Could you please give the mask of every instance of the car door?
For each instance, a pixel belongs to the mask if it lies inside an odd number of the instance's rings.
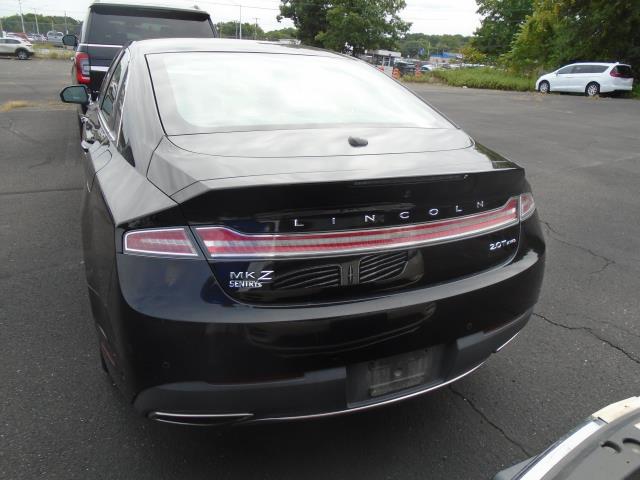
[[[6,55],[8,54],[7,49],[8,47],[6,39],[2,38],[0,38],[0,55]]]
[[[572,70],[571,74],[567,76],[569,82],[567,86],[568,91],[577,93],[585,91],[587,85],[592,79],[594,70],[593,65],[586,65],[575,65]]]
[[[566,92],[569,87],[571,79],[570,77],[573,69],[573,65],[569,65],[560,69],[556,73],[555,77],[551,81],[551,89],[554,91],[559,91]]]

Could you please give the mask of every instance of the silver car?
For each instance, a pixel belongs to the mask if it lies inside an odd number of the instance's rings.
[[[14,56],[21,60],[26,60],[33,56],[34,52],[32,44],[24,40],[17,38],[0,38],[0,55],[5,56]]]

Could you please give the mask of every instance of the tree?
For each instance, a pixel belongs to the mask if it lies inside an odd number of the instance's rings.
[[[536,70],[553,68],[568,63],[579,61],[618,61],[636,65],[640,64],[640,3],[636,0],[536,0],[534,11],[522,27],[508,56],[513,65],[522,70]]]
[[[219,33],[221,38],[237,38],[239,31],[239,22],[229,21],[227,22],[220,22],[216,24]],[[251,23],[242,23],[242,30],[243,38],[248,39],[265,39],[265,33],[258,24],[256,31],[256,25]]]
[[[325,0],[282,0],[280,7],[280,14],[277,18],[279,22],[283,18],[288,18],[292,20],[297,30],[297,38],[306,45],[322,47],[322,43],[316,38],[319,33],[327,30],[327,12],[329,8],[329,3]]]
[[[270,41],[277,41],[283,39],[293,39],[297,38],[298,32],[296,28],[292,27],[270,31],[265,33],[265,38]]]
[[[282,0],[281,13],[278,19],[291,18],[298,31],[298,38],[304,43],[354,55],[360,54],[369,49],[386,48],[394,48],[401,35],[408,31],[410,24],[402,21],[398,14],[406,5],[405,0]]]
[[[510,51],[512,42],[526,19],[533,11],[533,0],[477,0],[478,8],[477,12],[482,15],[481,26],[476,30],[472,44],[474,48],[494,58]]]
[[[487,55],[481,52],[472,46],[467,44],[466,46],[462,47],[460,52],[463,56],[464,62],[470,64],[485,64],[487,61]]]

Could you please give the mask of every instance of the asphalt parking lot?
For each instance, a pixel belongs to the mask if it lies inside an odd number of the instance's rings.
[[[57,104],[57,93],[69,80],[69,62],[0,60],[0,106],[9,100],[28,100],[33,106],[0,113],[0,405],[0,479],[148,479],[253,478],[482,479],[541,450],[594,411],[610,403],[640,393],[640,102],[621,99],[587,99],[580,96],[525,94],[419,86],[414,89],[482,143],[526,167],[548,239],[547,275],[535,316],[518,338],[473,375],[439,391],[393,406],[356,415],[315,421],[222,430],[186,428],[155,424],[136,416],[101,372],[84,280],[78,219],[83,185],[81,156],[74,109]]]

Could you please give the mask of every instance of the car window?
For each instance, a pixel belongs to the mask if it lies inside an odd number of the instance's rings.
[[[250,130],[272,129],[287,126],[310,128],[329,125],[356,125],[412,126],[424,128],[450,128],[451,124],[406,89],[364,62],[340,58],[310,55],[248,53],[201,52],[185,52],[147,55],[159,111],[167,134],[204,133],[238,127]]]
[[[604,65],[576,65],[573,69],[572,73],[577,74],[582,74],[601,73],[605,71],[608,67]]]
[[[91,20],[91,27],[89,31],[90,43],[117,45],[124,45],[132,41],[157,38],[213,38],[214,34],[208,16],[201,14],[197,15],[172,12],[153,12],[141,10],[140,13],[131,15],[94,11]]]
[[[606,65],[590,65],[590,72],[588,73],[601,73],[605,72],[608,68],[608,66]]]
[[[129,53],[128,50],[122,54],[109,79],[102,96],[101,107],[101,111],[109,129],[114,133],[114,126],[117,125],[115,112],[119,89],[124,76],[123,74],[126,70],[129,60]]]
[[[122,112],[126,94],[126,89],[128,74],[128,69],[126,64],[123,71],[122,80],[119,89],[117,98],[114,109],[113,118],[113,130],[116,136],[118,147],[122,146],[122,140],[120,137],[120,128],[121,124]],[[125,60],[123,57],[123,62]]]
[[[568,66],[561,69],[556,73],[561,74],[566,74],[571,73],[574,67],[572,66]]]
[[[623,78],[631,78],[633,77],[633,73],[631,67],[627,65],[619,65],[614,68],[614,70]]]

